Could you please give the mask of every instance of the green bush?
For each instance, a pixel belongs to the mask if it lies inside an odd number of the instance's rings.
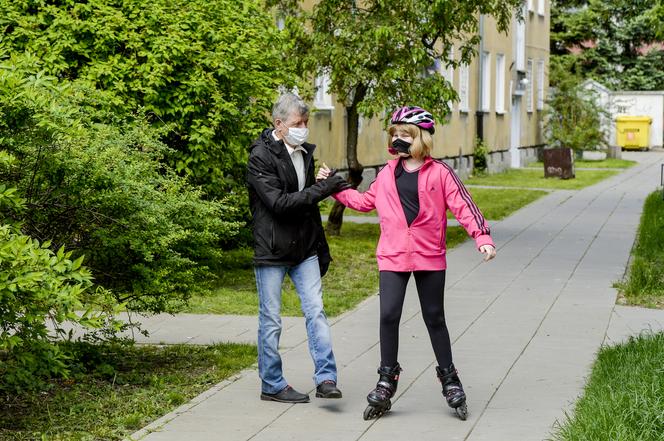
[[[243,184],[246,148],[266,123],[278,86],[290,86],[297,77],[283,56],[284,38],[276,27],[275,20],[260,0],[233,1],[229,0],[125,0],[121,1],[95,0],[78,1],[66,0],[0,0],[0,24],[4,32],[0,45],[8,53],[29,53],[47,74],[63,80],[80,82],[112,93],[105,104],[116,112],[127,114],[140,110],[148,115],[153,125],[170,124],[172,130],[164,132],[162,140],[173,149],[167,153],[167,160],[180,172],[187,172],[212,195],[223,196],[230,189]]]
[[[487,159],[489,152],[488,148],[485,142],[482,139],[478,138],[475,140],[475,144],[473,154],[473,174],[484,174],[487,170]]]
[[[3,218],[0,222],[0,390],[10,391],[41,386],[44,379],[52,375],[61,376],[69,373],[68,358],[54,342],[54,338],[64,336],[63,322],[68,321],[89,328],[100,328],[105,325],[115,326],[115,322],[103,312],[92,313],[88,307],[95,303],[98,308],[107,309],[108,303],[103,290],[91,293],[91,275],[82,265],[83,257],[73,260],[70,253],[61,248],[55,253],[48,249],[50,243],[43,243],[21,234],[16,225],[7,224]],[[5,213],[18,213],[25,209],[24,201],[18,197],[14,188],[8,188],[3,183],[0,187],[0,205]],[[0,165],[7,167],[15,163],[14,158],[5,152],[0,151]],[[52,333],[47,328],[47,321],[52,322]]]
[[[170,150],[158,140],[160,134],[142,121],[106,121],[110,116],[88,104],[105,96],[85,87],[59,84],[55,79],[40,75],[27,76],[14,64],[5,63],[0,69],[0,146],[17,157],[17,166],[0,176],[1,180],[17,188],[26,201],[26,211],[14,220],[21,221],[23,232],[41,241],[51,241],[56,249],[64,244],[78,256],[84,254],[97,282],[112,291],[119,303],[127,302],[129,309],[155,312],[176,310],[193,293],[201,291],[214,276],[208,268],[218,257],[218,244],[221,239],[235,237],[240,226],[239,222],[224,220],[235,215],[237,208],[220,201],[205,201],[201,190],[193,187],[161,161]]]
[[[548,146],[554,148],[571,148],[575,151],[605,149],[608,144],[605,134],[601,127],[602,119],[607,117],[607,111],[598,104],[593,93],[583,88],[579,83],[579,79],[566,70],[566,66],[558,65],[551,65],[551,77],[556,86],[547,102],[548,106],[545,112],[545,136]]]
[[[52,319],[56,324],[68,320],[84,324],[96,325],[89,315],[77,317],[75,310],[82,308],[81,298],[91,283],[90,273],[80,267],[82,259],[70,260],[71,253],[65,253],[62,248],[56,254],[47,249],[48,243],[41,245],[35,240],[12,230],[9,225],[0,225],[0,319],[2,326],[0,337],[0,388],[28,387],[38,379],[52,375],[63,375],[67,373],[66,357],[51,341],[46,325],[47,319]]]

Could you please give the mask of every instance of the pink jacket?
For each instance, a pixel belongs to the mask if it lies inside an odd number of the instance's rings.
[[[442,270],[446,268],[446,256],[445,233],[447,223],[446,212],[448,208],[475,241],[478,248],[485,244],[493,245],[489,228],[483,216],[459,178],[449,166],[443,162],[427,158],[420,170],[418,179],[419,213],[409,228],[396,187],[395,172],[399,159],[390,160],[380,172],[367,191],[363,193],[350,189],[335,194],[334,198],[346,206],[358,211],[366,212],[376,209],[379,218],[381,231],[376,252],[379,270],[394,271]]]

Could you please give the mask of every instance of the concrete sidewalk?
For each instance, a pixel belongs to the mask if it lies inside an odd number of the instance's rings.
[[[491,226],[499,256],[486,265],[470,241],[449,252],[446,297],[446,311],[456,365],[468,396],[469,419],[461,422],[445,404],[434,371],[435,362],[413,284],[409,285],[401,323],[400,362],[404,369],[391,412],[377,420],[363,421],[367,393],[377,381],[378,349],[378,297],[372,296],[352,311],[330,321],[339,370],[339,385],[345,396],[340,400],[313,399],[309,404],[291,405],[259,401],[260,383],[255,368],[249,369],[208,391],[130,437],[147,441],[266,440],[383,440],[387,439],[448,440],[547,440],[556,421],[562,421],[580,393],[600,345],[618,342],[644,329],[664,330],[664,312],[616,306],[613,282],[623,277],[645,197],[657,187],[664,155],[660,152],[624,154],[627,159],[637,159],[640,164],[609,180],[579,191],[556,191]],[[142,321],[153,333],[149,341],[203,343],[221,341],[255,341],[256,317],[182,316],[171,318],[161,316]],[[297,390],[313,392],[312,369],[301,318],[285,319],[282,337],[284,371],[287,379]]]

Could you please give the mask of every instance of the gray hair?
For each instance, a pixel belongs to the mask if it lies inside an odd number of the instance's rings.
[[[273,123],[278,119],[285,121],[294,113],[300,116],[308,115],[309,111],[309,108],[305,102],[298,96],[292,93],[288,92],[281,95],[273,106],[272,115]]]

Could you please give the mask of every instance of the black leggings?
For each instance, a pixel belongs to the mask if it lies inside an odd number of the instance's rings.
[[[446,368],[452,364],[452,356],[450,339],[444,316],[444,296],[445,270],[441,271],[415,271],[414,273],[423,318],[427,328],[438,365]],[[380,271],[380,332],[381,366],[395,366],[398,360],[399,332],[399,327],[407,283],[410,277],[411,272],[402,272]]]

